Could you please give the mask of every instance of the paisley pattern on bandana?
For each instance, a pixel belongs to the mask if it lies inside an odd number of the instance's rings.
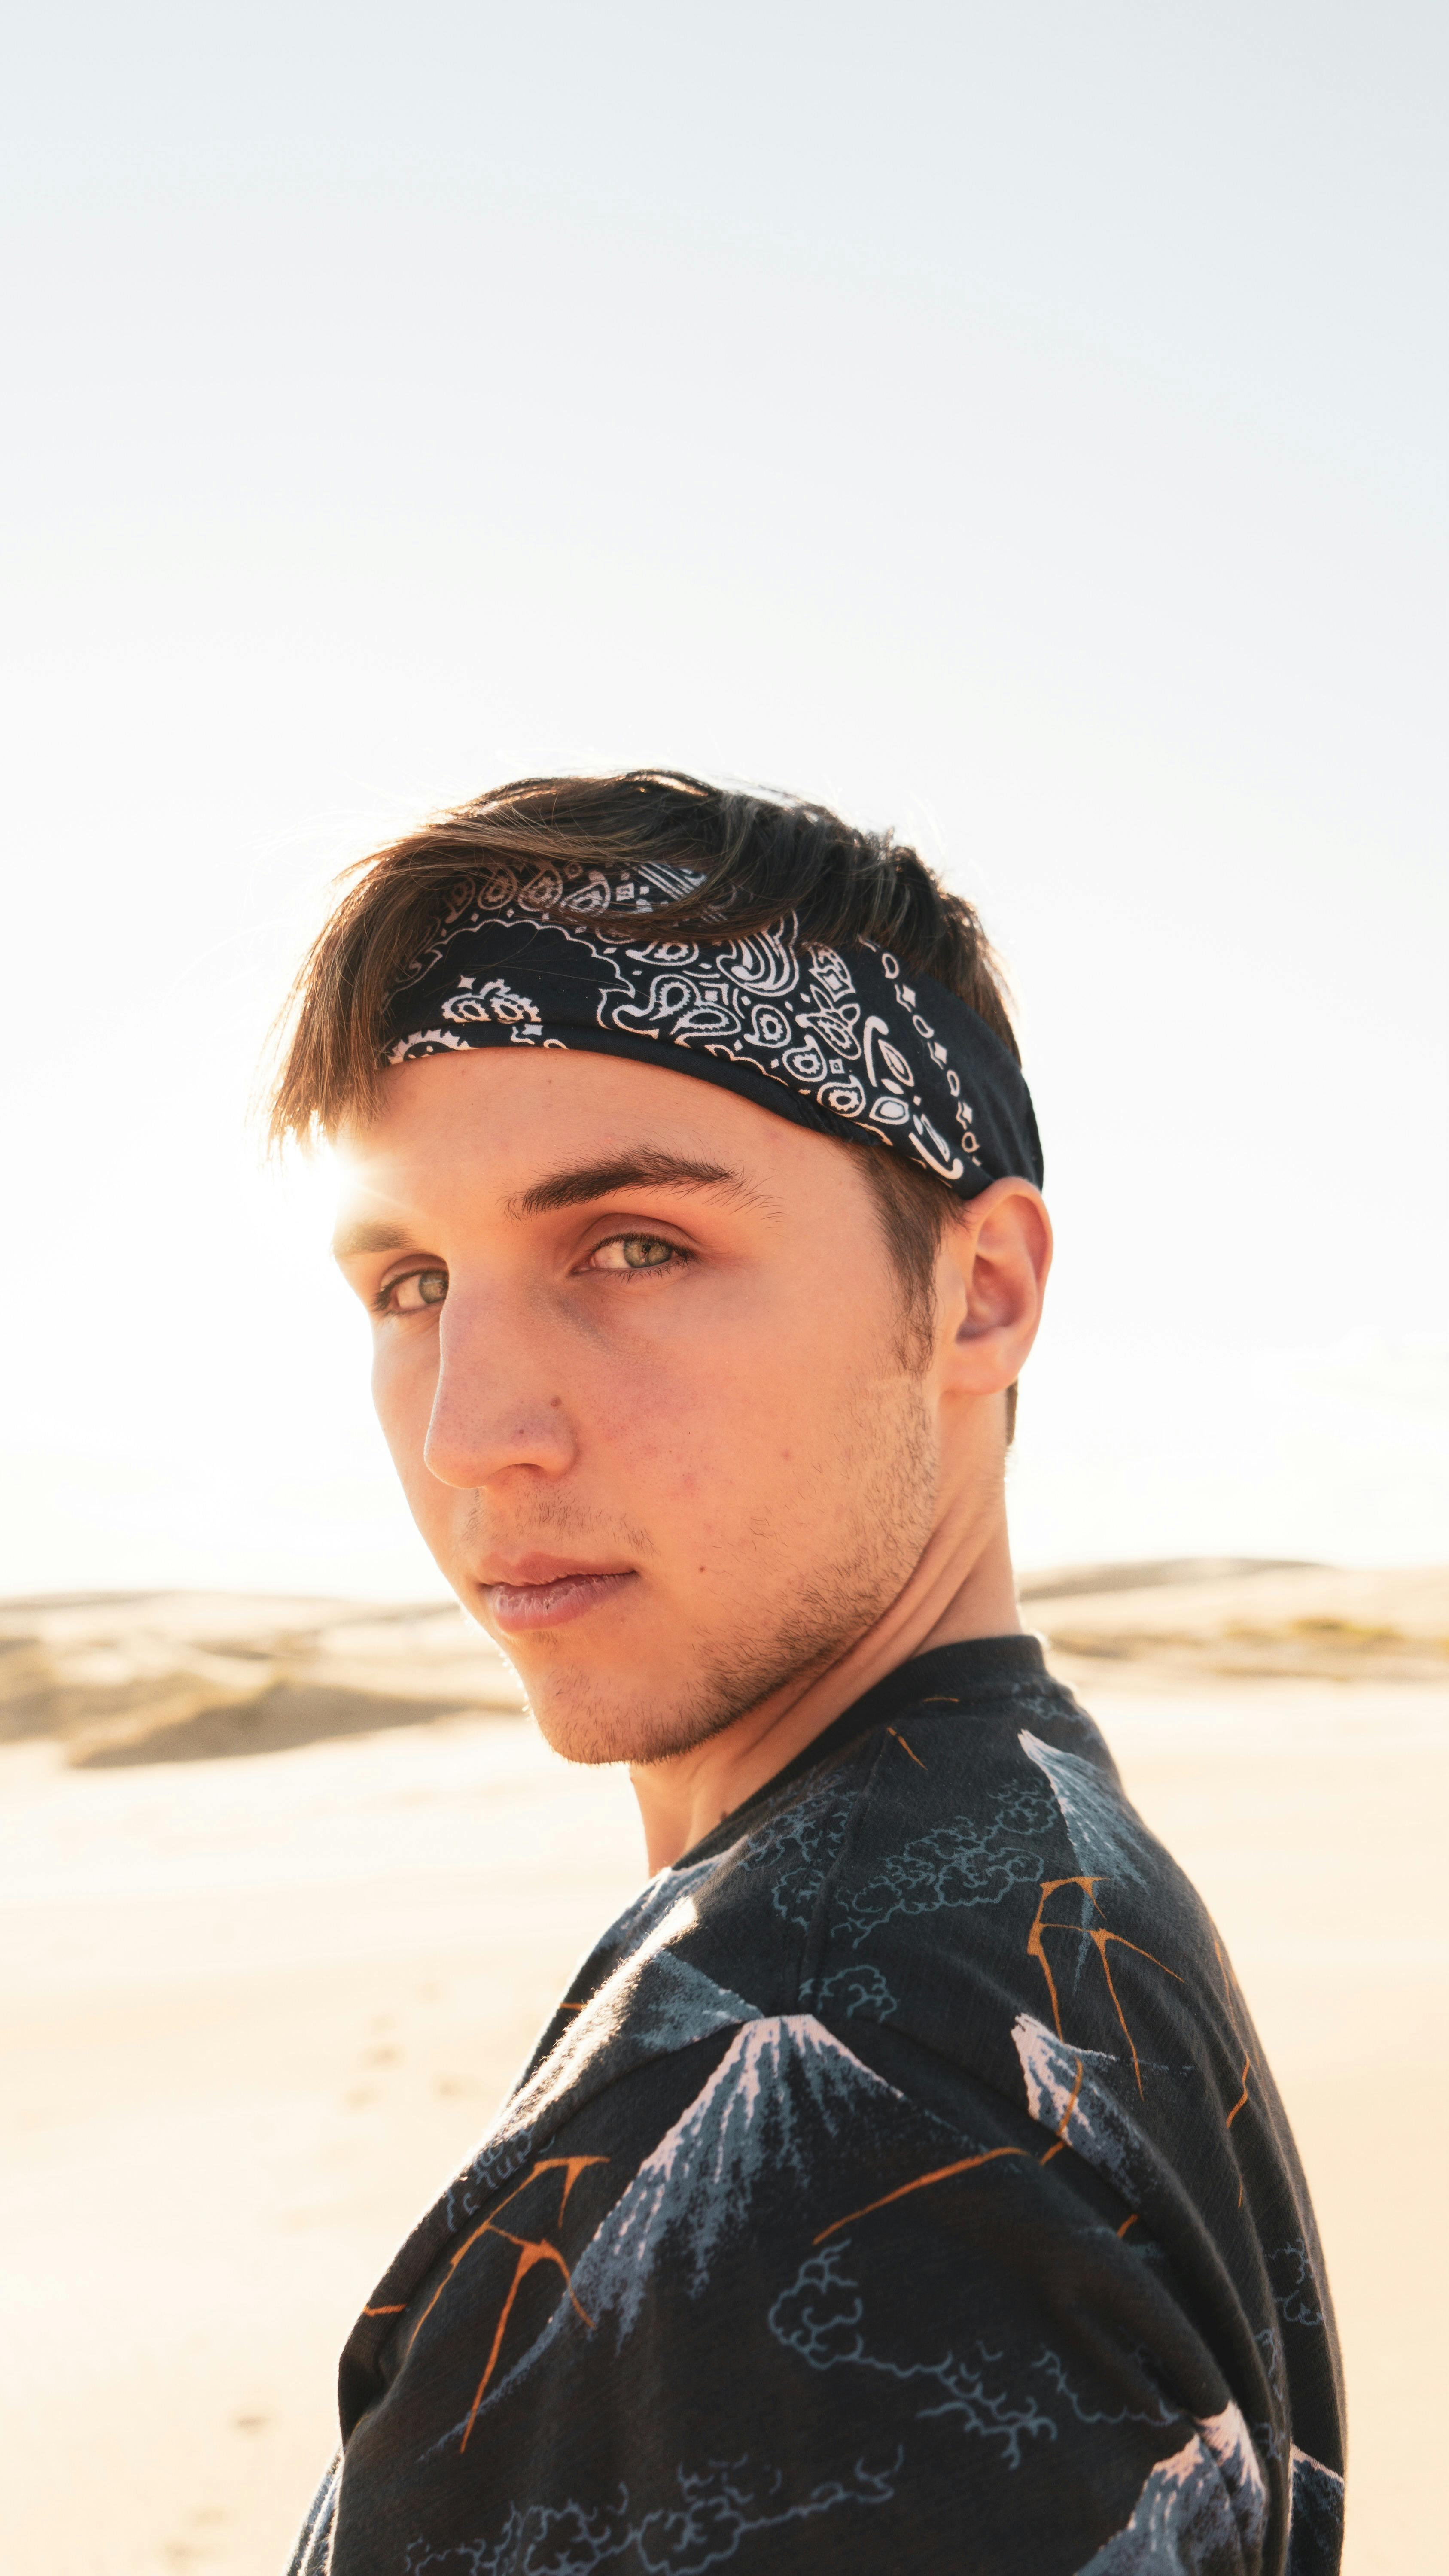
[[[662,1046],[682,1050],[671,1066],[735,1088],[794,1122],[906,1152],[968,1199],[1007,1173],[1041,1181],[1042,1157],[1027,1086],[1007,1049],[964,1002],[881,947],[865,942],[845,952],[802,936],[793,915],[763,930],[716,938],[631,940],[627,930],[695,883],[682,871],[651,867],[622,880],[578,866],[521,874],[504,866],[458,885],[391,997],[384,1054],[390,1066],[448,1051],[504,1044],[606,1052],[657,1062]]]

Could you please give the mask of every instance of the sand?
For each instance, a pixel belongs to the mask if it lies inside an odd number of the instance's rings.
[[[426,1721],[465,1709],[521,1707],[517,1677],[491,1642],[453,1603],[396,1605],[199,1593],[89,1594],[0,1603],[0,1742],[54,1735],[73,1767],[113,1767],[273,1752],[312,1742]]]
[[[0,1748],[0,2041],[8,2071],[0,2177],[7,2469],[0,2497],[0,2556],[9,2576],[272,2576],[332,2441],[335,2356],[355,2312],[409,2223],[468,2147],[578,1955],[641,1877],[639,1834],[625,1781],[560,1766],[514,1714],[418,1719],[408,1723],[208,1759],[101,1758],[92,1733],[32,1733]],[[1349,2576],[1396,2576],[1434,2564],[1440,2546],[1436,2422],[1449,2240],[1441,2203],[1449,1952],[1430,1840],[1449,1799],[1449,1685],[1419,1680],[1232,1679],[1135,1656],[1088,1654],[1070,1668],[1105,1726],[1139,1803],[1199,1882],[1227,1936],[1297,2129],[1322,2222],[1347,2354],[1353,2419]],[[329,1634],[343,1624],[339,1605],[318,1605]]]
[[[515,1675],[488,1639],[451,1603],[387,1605],[235,1594],[85,1594],[0,1603],[0,1742],[55,1735],[73,1767],[112,1767],[266,1753],[482,1708],[517,1709],[522,1703]],[[1215,1677],[1449,1681],[1449,1568],[1355,1571],[1234,1559],[1066,1568],[1025,1578],[1020,1591],[1030,1622],[1048,1637],[1060,1661],[1107,1682],[1149,1664],[1157,1680]]]

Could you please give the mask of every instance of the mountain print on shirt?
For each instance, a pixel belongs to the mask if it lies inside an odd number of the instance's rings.
[[[539,2339],[492,2392],[496,2403],[584,2316],[590,2338],[604,2337],[617,2353],[640,2323],[662,2276],[668,2296],[700,2297],[750,2220],[760,2189],[776,2205],[782,2187],[808,2197],[824,2162],[864,2123],[876,2123],[904,2098],[874,2075],[816,2020],[805,2016],[745,2022],[695,2098],[646,2158],[571,2270],[568,2299],[559,2299]]]
[[[294,2576],[695,2576],[695,2571],[1037,2571],[1046,2576],[1331,2576],[1339,2561],[1342,2493],[1339,2370],[1312,2212],[1252,2026],[1203,1907],[1127,1803],[1101,1738],[1024,1638],[943,1649],[901,1669],[627,1910],[585,1963],[477,2153],[404,2246],[350,2337],[340,2376],[344,2446],[297,2547]]]

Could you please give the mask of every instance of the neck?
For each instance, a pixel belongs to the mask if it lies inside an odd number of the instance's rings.
[[[670,1865],[785,1767],[868,1690],[902,1664],[939,1646],[1021,1631],[1003,1502],[999,1496],[985,1528],[973,1532],[971,1544],[963,1550],[960,1532],[937,1529],[904,1589],[865,1633],[827,1668],[800,1676],[691,1751],[652,1764],[631,1766],[631,1778],[641,1810],[650,1872]]]

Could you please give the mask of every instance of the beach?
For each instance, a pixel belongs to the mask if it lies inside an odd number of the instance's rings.
[[[467,2152],[578,1957],[642,1879],[641,1839],[626,1779],[561,1765],[509,1700],[507,1672],[448,1611],[411,1609],[413,1648],[365,1653],[338,1605],[285,1605],[291,1680],[262,1654],[262,1613],[233,1605],[230,1644],[215,1604],[176,1654],[242,1662],[241,1634],[265,1669],[193,1676],[190,1702],[152,1645],[152,1701],[95,1635],[96,1604],[46,1620],[17,1607],[8,1637],[32,1662],[0,1760],[0,1920],[6,2095],[0,2223],[6,2284],[4,2564],[18,2576],[271,2576],[335,2440],[335,2359],[350,2323],[404,2231]],[[1135,1800],[1202,1889],[1232,1954],[1295,2127],[1318,2209],[1347,2358],[1351,2437],[1348,2576],[1396,2576],[1433,2563],[1440,2522],[1432,2416],[1449,2260],[1435,2172],[1446,2110],[1449,1943],[1421,1825],[1449,1792],[1449,1676],[1434,1677],[1436,1579],[1400,1590],[1395,1616],[1295,1607],[1290,1568],[1287,1612],[1262,1588],[1256,1647],[1195,1582],[1047,1595],[1058,1664],[1102,1723]],[[53,1622],[68,1615],[93,1624],[61,1672]],[[204,1721],[269,1749],[206,1749]],[[451,1684],[415,1644],[430,1617]],[[329,1727],[307,1692],[342,1691]],[[295,1641],[327,1634],[331,1664]]]

